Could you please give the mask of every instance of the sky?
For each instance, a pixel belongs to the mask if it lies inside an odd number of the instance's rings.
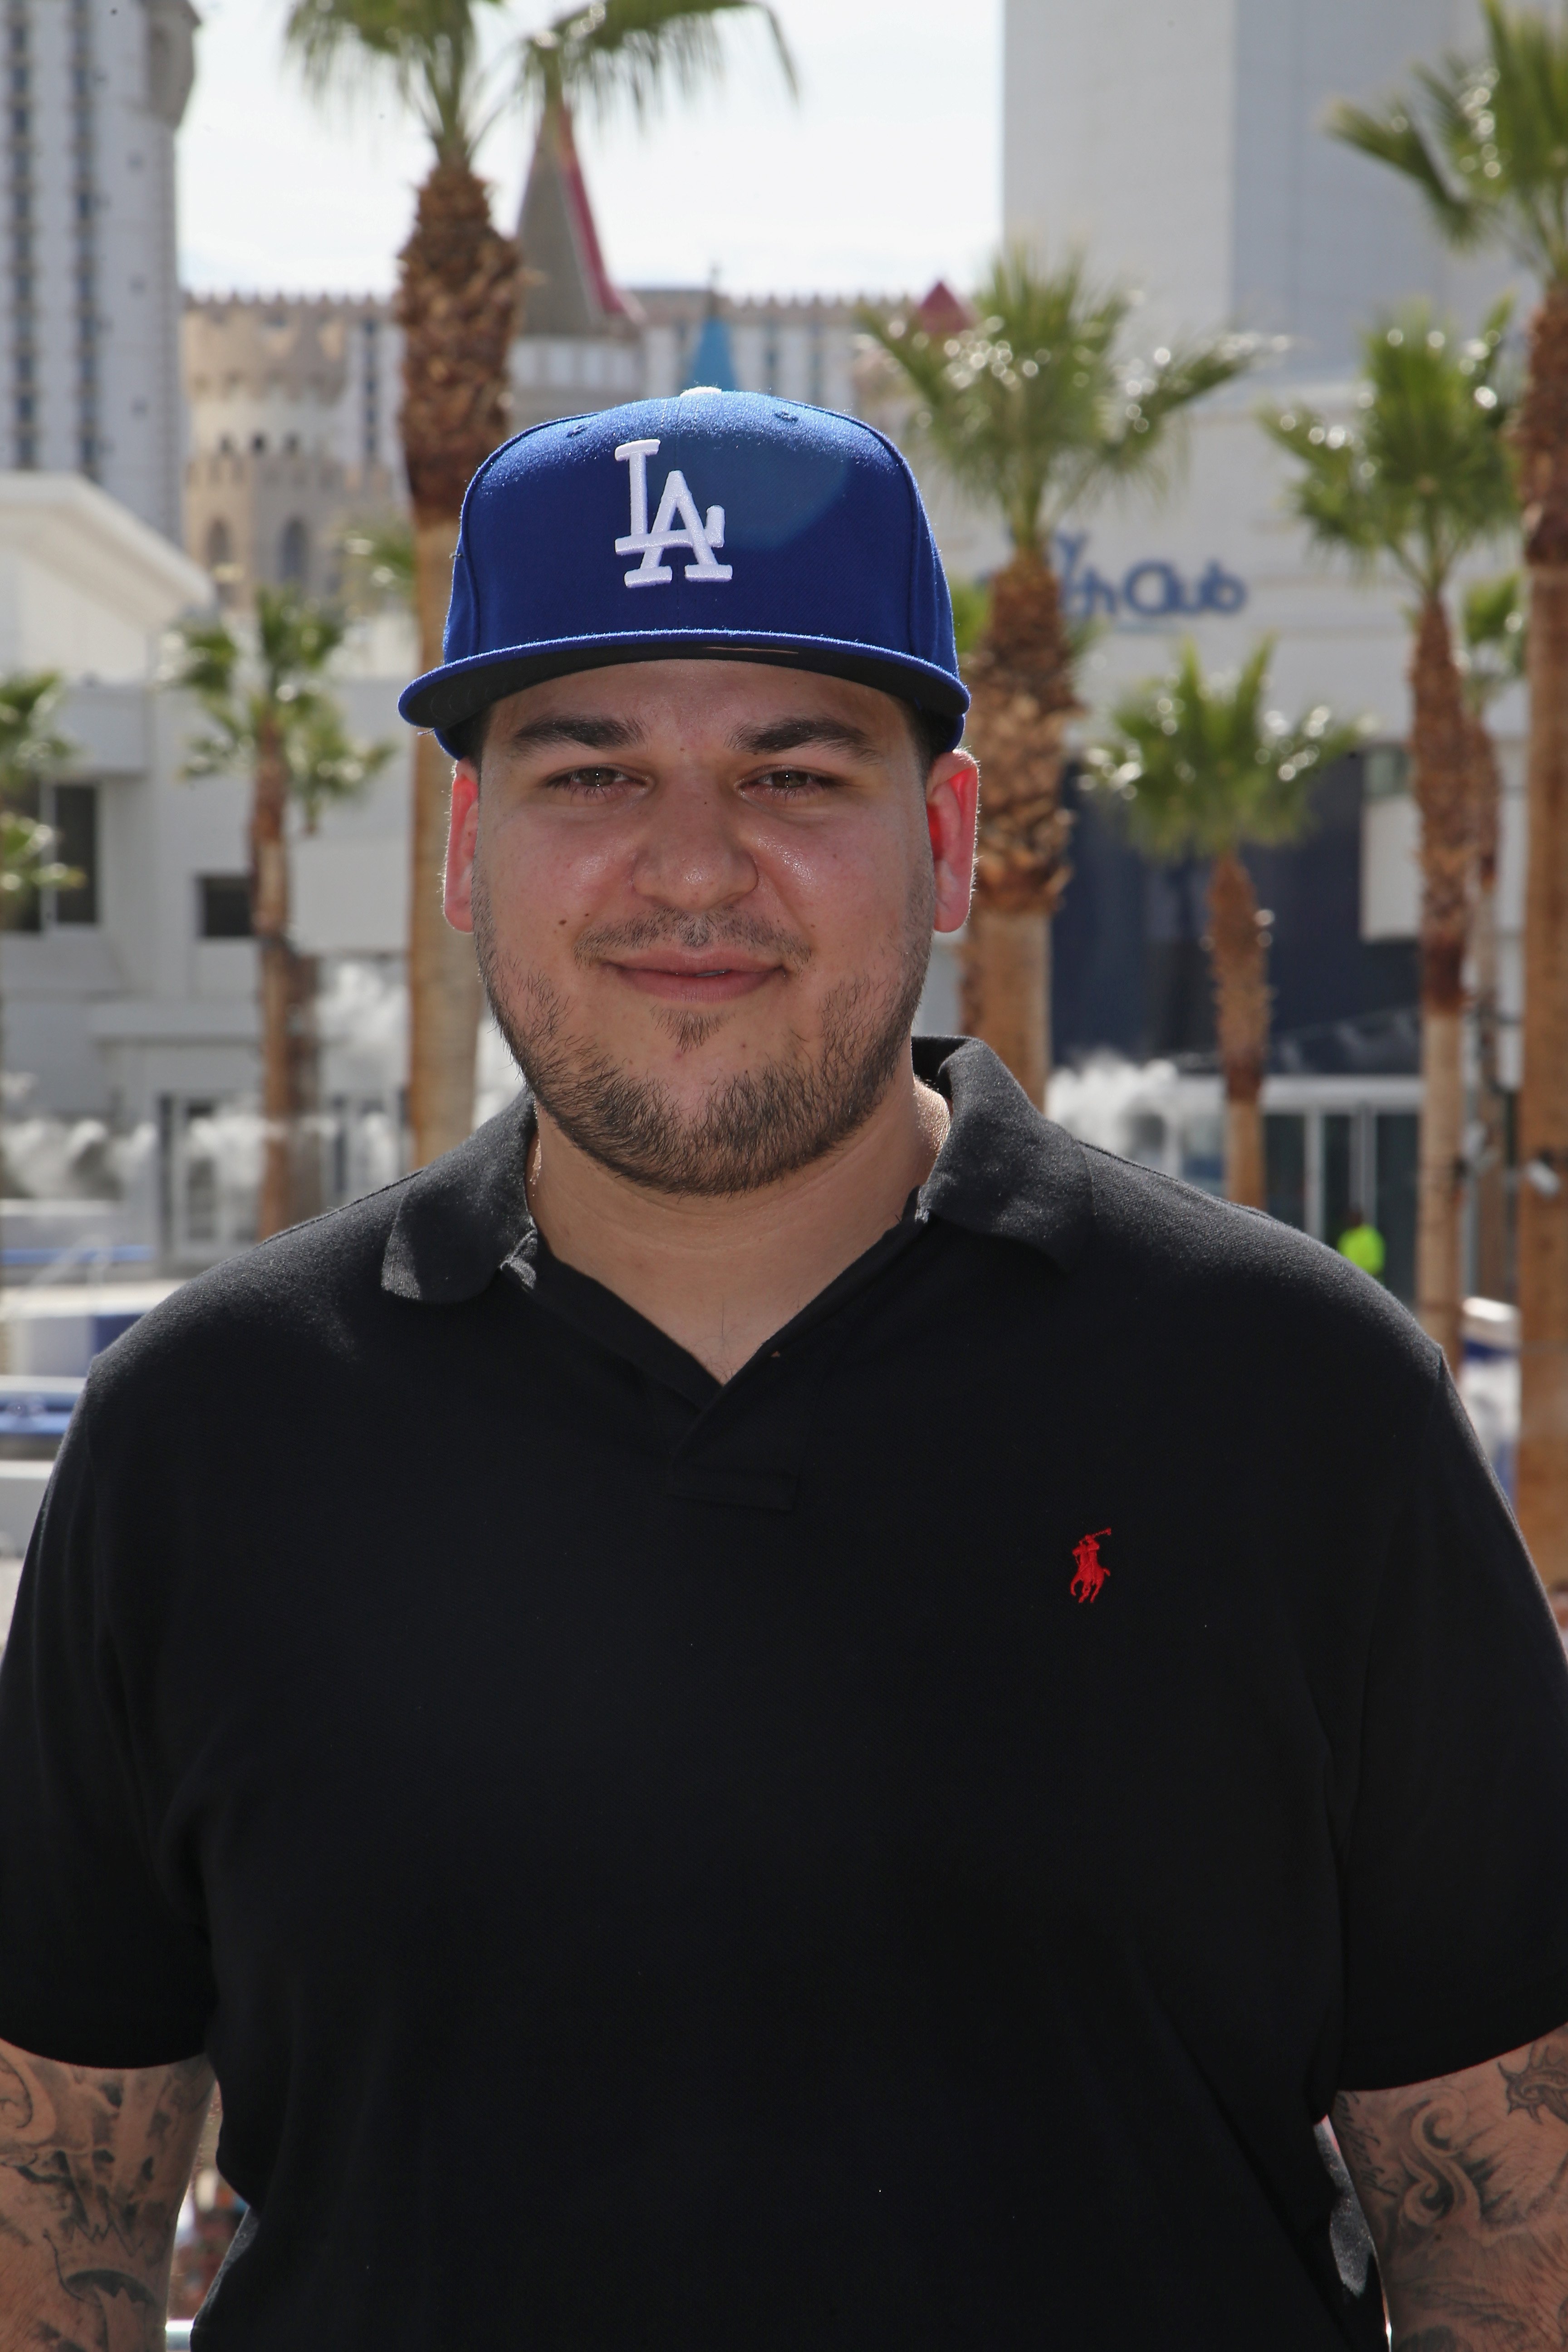
[[[732,294],[920,293],[937,276],[971,283],[1000,232],[1001,0],[778,0],[778,10],[800,72],[800,100],[788,100],[763,29],[742,22],[730,34],[731,65],[721,87],[693,102],[675,100],[646,132],[626,112],[579,125],[579,145],[611,273],[625,285],[718,282]],[[201,0],[197,79],[180,139],[182,270],[194,291],[389,292],[425,160],[423,144],[385,90],[358,107],[324,110],[303,96],[279,58],[286,0]],[[505,226],[514,225],[531,127],[514,117],[496,131],[479,157]],[[558,13],[562,0],[516,0],[513,21],[526,29]]]

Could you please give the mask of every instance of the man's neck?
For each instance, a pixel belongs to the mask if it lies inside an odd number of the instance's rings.
[[[904,1071],[863,1129],[825,1159],[755,1192],[715,1198],[658,1193],[618,1176],[578,1150],[542,1109],[527,1172],[530,1208],[553,1255],[610,1289],[724,1381],[899,1219],[909,1193],[928,1177],[948,1127],[948,1109],[942,1097]]]

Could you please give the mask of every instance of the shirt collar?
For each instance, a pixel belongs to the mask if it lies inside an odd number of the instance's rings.
[[[977,1039],[918,1037],[913,1041],[916,1074],[945,1096],[953,1114],[948,1136],[919,1199],[921,1212],[970,1232],[1033,1246],[1069,1273],[1081,1256],[1093,1223],[1093,1197],[1088,1158],[1075,1139],[1043,1118],[992,1051]],[[479,1296],[500,1265],[526,1245],[535,1231],[526,1203],[524,1171],[533,1106],[526,1090],[460,1146],[407,1180],[384,1255],[381,1287],[395,1297],[422,1303],[452,1306]]]

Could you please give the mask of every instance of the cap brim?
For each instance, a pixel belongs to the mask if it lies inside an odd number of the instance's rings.
[[[963,685],[936,665],[851,643],[759,633],[742,635],[692,631],[666,631],[655,635],[624,635],[562,640],[525,648],[502,649],[442,666],[413,681],[399,698],[398,710],[407,723],[432,730],[447,752],[457,754],[447,735],[497,700],[550,678],[605,667],[671,659],[707,659],[763,664],[844,677],[952,719],[952,743],[960,739],[970,698]]]

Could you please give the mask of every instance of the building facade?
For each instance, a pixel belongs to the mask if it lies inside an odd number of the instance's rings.
[[[181,537],[181,421],[174,140],[192,85],[196,14],[187,0],[5,0],[6,268],[0,275],[0,384],[5,387],[0,462],[17,470],[79,472],[176,544]]]
[[[185,545],[227,601],[245,601],[255,583],[293,583],[308,593],[335,594],[341,583],[344,539],[355,524],[378,525],[405,509],[406,496],[396,424],[402,341],[386,303],[369,299],[209,297],[186,300],[182,358],[189,420],[184,513]]]
[[[1140,290],[1132,348],[1147,352],[1185,334],[1236,327],[1280,341],[1255,373],[1194,412],[1176,477],[1163,498],[1129,496],[1070,517],[1055,547],[1068,614],[1099,632],[1079,671],[1087,733],[1119,690],[1168,668],[1183,638],[1194,639],[1208,667],[1233,671],[1266,634],[1276,639],[1270,701],[1290,714],[1321,701],[1372,722],[1368,750],[1325,782],[1313,835],[1300,850],[1253,858],[1263,903],[1275,910],[1276,1060],[1268,1086],[1272,1165],[1281,1211],[1331,1240],[1347,1183],[1390,1224],[1403,1287],[1412,1269],[1417,1051],[1418,829],[1401,749],[1409,723],[1407,600],[1395,583],[1361,583],[1315,554],[1286,511],[1289,463],[1258,428],[1257,408],[1316,409],[1330,425],[1353,425],[1359,338],[1399,302],[1420,298],[1461,333],[1472,332],[1511,274],[1497,257],[1456,262],[1398,178],[1328,136],[1324,121],[1338,98],[1370,103],[1409,83],[1421,63],[1478,44],[1475,0],[1196,0],[1174,12],[1162,0],[1005,0],[1005,235],[1048,261],[1079,247],[1100,277]],[[1152,869],[1132,857],[1097,803],[1079,802],[1070,881],[1055,939],[1057,1050],[1082,1064],[1104,1047],[1131,1058],[1171,1057],[1164,1107],[1125,1096],[1124,1115],[1163,1139],[1152,1155],[1204,1179],[1206,1129],[1193,1088],[1214,1091],[1203,872]],[[1501,898],[1505,1077],[1517,1084],[1522,903],[1524,694],[1516,688],[1493,709],[1505,783]],[[1494,575],[1518,561],[1505,542],[1471,567]],[[1514,283],[1521,324],[1531,289]]]

